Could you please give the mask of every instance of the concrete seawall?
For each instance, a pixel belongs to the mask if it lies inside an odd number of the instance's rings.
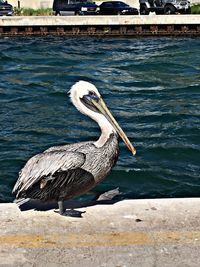
[[[84,266],[96,266],[115,267],[120,266],[133,267],[140,266],[149,267],[154,266],[163,267],[167,266],[194,267],[200,266],[200,198],[192,198],[188,199],[171,199],[127,200],[121,201],[114,204],[97,204],[76,209],[83,212],[82,218],[67,217],[61,216],[52,210],[44,211],[34,211],[32,210],[21,212],[15,204],[0,204],[0,219],[1,223],[0,232],[0,266],[71,266],[75,267]]]
[[[188,25],[192,24],[196,24],[200,25],[200,15],[157,15],[149,16],[141,15],[111,16],[101,16],[95,15],[97,16],[22,16],[4,17],[0,18],[0,26],[50,26],[85,25],[143,25],[159,25],[159,24],[163,25],[176,24],[183,25],[188,24]]]
[[[165,36],[174,35],[186,35],[200,36],[200,15],[163,15],[145,16],[137,15],[135,16],[60,16],[46,16],[36,17],[32,16],[16,17],[18,16],[0,18],[0,36],[11,35],[45,35],[49,34],[54,35],[105,35],[112,36],[116,35],[119,36],[127,35],[132,36],[161,35]]]

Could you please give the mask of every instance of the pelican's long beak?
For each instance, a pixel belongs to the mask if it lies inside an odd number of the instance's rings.
[[[110,112],[102,98],[99,98],[98,101],[94,100],[92,100],[92,104],[105,116],[112,125],[113,127],[122,139],[128,148],[132,153],[134,155],[136,154],[136,150],[133,146],[128,138],[124,132]]]

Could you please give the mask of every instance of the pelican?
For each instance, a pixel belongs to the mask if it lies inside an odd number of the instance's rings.
[[[118,142],[119,135],[133,155],[137,152],[124,132],[111,114],[97,89],[93,84],[85,81],[79,81],[72,86],[69,92],[72,103],[80,112],[88,116],[92,119],[97,122],[101,130],[101,135],[97,141],[90,141],[52,147],[46,150],[42,153],[36,155],[29,159],[25,165],[19,173],[19,177],[12,191],[16,194],[16,201],[19,205],[31,199],[38,199],[45,202],[50,201],[57,201],[60,215],[65,215],[63,201],[84,194],[91,190],[94,186],[100,182],[110,173],[118,158],[118,153],[119,149]]]

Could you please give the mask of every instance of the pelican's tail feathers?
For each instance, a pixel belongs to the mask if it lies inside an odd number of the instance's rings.
[[[30,200],[30,198],[18,198],[20,199],[16,199],[15,198],[14,203],[16,203],[18,207],[19,207]]]

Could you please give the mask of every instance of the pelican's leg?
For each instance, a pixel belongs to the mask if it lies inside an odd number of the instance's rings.
[[[63,201],[58,201],[59,213],[61,215],[63,215],[65,211],[64,209],[64,205]]]
[[[63,201],[58,201],[59,213],[60,215],[72,217],[82,217],[82,213],[85,213],[85,211],[81,212],[83,211],[78,211],[73,209],[67,210],[64,209],[64,205]]]

